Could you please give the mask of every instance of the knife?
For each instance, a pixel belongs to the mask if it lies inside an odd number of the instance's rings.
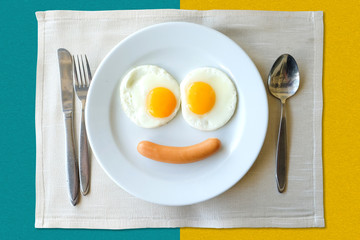
[[[74,93],[73,86],[73,77],[72,58],[70,53],[66,49],[60,48],[58,51],[58,56],[60,72],[61,87],[62,107],[64,116],[65,126],[65,145],[67,155],[66,156],[66,169],[67,175],[68,191],[71,203],[74,207],[78,203],[79,197],[79,183],[78,162],[76,158],[74,145],[73,130],[73,97]]]

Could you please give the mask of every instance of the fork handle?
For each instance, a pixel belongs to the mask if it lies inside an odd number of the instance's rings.
[[[84,108],[82,108],[81,121],[80,130],[80,134],[79,155],[79,161],[80,181],[80,186],[81,192],[84,196],[89,192],[90,180],[90,161],[88,147],[87,135],[86,130],[84,118]]]

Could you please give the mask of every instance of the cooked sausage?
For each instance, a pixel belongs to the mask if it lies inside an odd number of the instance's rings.
[[[191,146],[181,147],[177,147],[167,146],[156,144],[152,142],[146,141],[142,141],[138,144],[137,149],[139,153],[148,158],[158,161],[168,163],[179,164],[183,164],[195,162],[208,157],[213,154],[221,147],[221,143],[219,139],[215,138],[210,138],[202,142]]]

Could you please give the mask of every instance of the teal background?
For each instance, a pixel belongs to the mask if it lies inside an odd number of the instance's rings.
[[[0,0],[0,7],[0,77],[0,104],[1,108],[0,125],[1,140],[0,145],[0,171],[0,239],[131,239],[164,239],[171,240],[180,239],[180,229],[148,229],[126,230],[100,230],[58,229],[34,229],[35,213],[35,160],[36,156],[35,127],[35,95],[37,51],[37,22],[35,16],[35,11],[56,10],[110,10],[131,9],[180,8],[180,0],[145,0],[125,1],[57,0],[38,1],[24,0],[13,1],[9,0]]]

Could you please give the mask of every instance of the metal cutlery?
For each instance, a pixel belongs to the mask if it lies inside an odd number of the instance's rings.
[[[285,189],[286,185],[287,157],[287,141],[286,118],[286,112],[285,103],[287,99],[295,94],[299,87],[300,82],[300,78],[298,66],[295,60],[291,55],[287,54],[283,54],[276,60],[271,69],[268,78],[268,85],[270,93],[281,101],[281,117],[278,136],[276,156],[276,178],[278,190],[281,194]]]
[[[84,118],[84,113],[86,102],[86,98],[87,94],[92,78],[88,60],[86,55],[82,56],[77,55],[77,57],[73,56],[74,74],[74,87],[76,94],[78,98],[81,102],[81,119],[79,141],[79,163],[80,183],[81,194],[85,195],[89,192],[90,184],[90,158],[88,149],[88,145],[86,129]]]
[[[60,71],[62,106],[64,116],[65,126],[65,132],[66,159],[66,169],[67,175],[68,191],[71,203],[75,206],[78,202],[79,198],[79,183],[78,162],[75,153],[73,134],[73,97],[74,93],[73,86],[73,79],[72,58],[70,54],[66,49],[60,48],[58,51],[58,58]]]

